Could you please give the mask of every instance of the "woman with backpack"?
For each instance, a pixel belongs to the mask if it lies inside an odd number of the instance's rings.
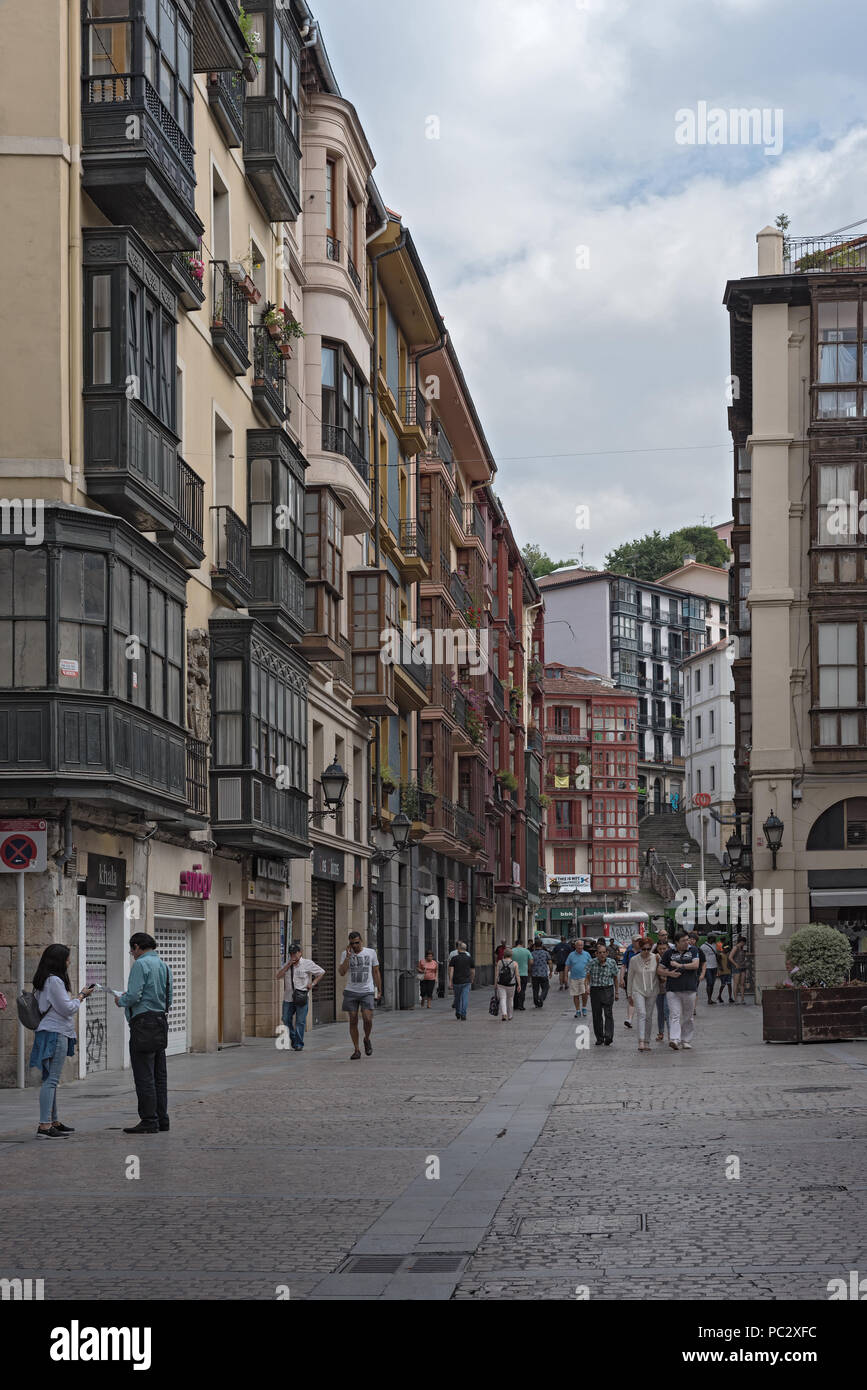
[[[70,951],[67,946],[57,943],[45,948],[33,979],[34,998],[41,1015],[30,1056],[30,1066],[41,1068],[43,1079],[39,1094],[40,1118],[37,1134],[38,1138],[62,1138],[74,1130],[60,1123],[57,1117],[56,1091],[66,1059],[74,1055],[76,1034],[75,1019],[81,1004],[90,996],[95,986],[86,987],[75,997],[71,996],[68,970]]]
[[[510,1021],[513,1016],[513,1008],[516,988],[519,984],[518,967],[512,956],[511,950],[507,947],[503,956],[497,967],[496,984],[500,1010],[501,1021]]]

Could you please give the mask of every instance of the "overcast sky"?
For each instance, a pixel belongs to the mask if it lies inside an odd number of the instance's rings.
[[[787,211],[793,235],[820,235],[866,217],[867,115],[863,6],[856,0],[549,0],[317,0],[315,10],[341,91],[356,106],[377,160],[377,186],[413,232],[500,470],[496,484],[520,544],[533,539],[556,558],[574,557],[583,542],[585,563],[599,565],[610,548],[645,531],[730,518],[732,482],[726,419],[729,318],[720,304],[727,279],[756,273],[755,233]],[[783,111],[781,153],[765,154],[763,145],[677,143],[675,113],[709,107],[769,109],[768,144],[780,133],[776,109]],[[590,530],[575,529],[577,506],[590,507]]]

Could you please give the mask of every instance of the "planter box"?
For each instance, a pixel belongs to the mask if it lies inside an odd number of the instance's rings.
[[[867,1036],[867,1016],[860,1011],[867,1005],[867,989],[845,986],[836,988],[770,989],[762,992],[763,1040],[796,1043],[855,1040]]]

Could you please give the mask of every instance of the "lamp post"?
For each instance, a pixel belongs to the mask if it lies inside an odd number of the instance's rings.
[[[377,847],[372,857],[374,863],[382,865],[389,862],[398,854],[404,851],[408,845],[412,825],[407,815],[401,810],[391,823],[390,830],[394,846],[390,851]]]
[[[772,854],[772,870],[776,869],[776,857],[781,845],[784,828],[784,823],[772,811],[763,824],[763,828],[768,846]]]
[[[321,775],[320,782],[322,788],[325,805],[323,809],[308,812],[309,821],[326,817],[336,817],[342,810],[350,778],[335,759],[330,767]]]

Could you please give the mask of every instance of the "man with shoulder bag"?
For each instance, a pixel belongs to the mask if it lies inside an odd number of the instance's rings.
[[[156,941],[148,934],[139,931],[130,938],[130,951],[134,961],[125,992],[115,998],[117,1006],[124,1008],[130,1029],[130,1056],[138,1103],[139,1125],[123,1130],[129,1134],[154,1133],[170,1129],[167,1107],[167,1081],[166,1050],[168,1042],[168,1015],[172,1000],[171,974],[168,967],[156,954]]]
[[[284,996],[282,1008],[282,1021],[289,1034],[292,1050],[303,1051],[307,1014],[312,992],[326,972],[312,960],[302,957],[301,942],[293,942],[289,948],[287,963],[276,974],[276,978],[284,982]]]

